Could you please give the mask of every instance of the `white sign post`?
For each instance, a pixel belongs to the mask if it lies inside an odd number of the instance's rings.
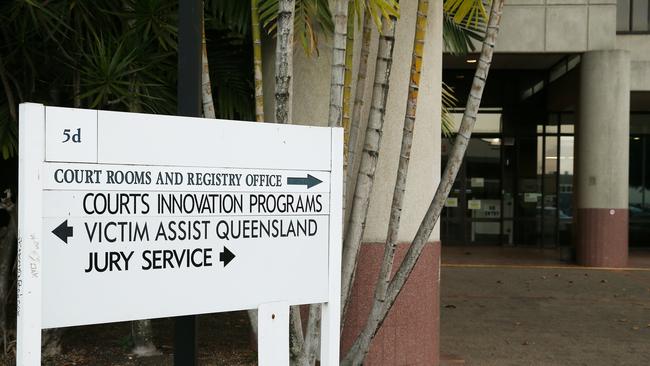
[[[35,104],[20,104],[18,322],[17,365],[40,365],[41,329],[259,308],[259,364],[264,365],[288,364],[288,308],[293,305],[323,303],[321,350],[322,366],[339,364],[340,280],[342,220],[342,129],[243,122],[51,107]]]

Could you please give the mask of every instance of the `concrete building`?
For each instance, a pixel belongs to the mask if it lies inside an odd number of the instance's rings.
[[[457,198],[457,207],[448,207],[442,222],[442,244],[522,246],[561,248],[566,260],[575,259],[579,264],[606,267],[626,267],[629,246],[646,246],[650,244],[650,99],[650,37],[648,0],[513,0],[506,2],[500,35],[476,133],[470,145],[465,165],[452,195]],[[444,55],[444,81],[454,86],[460,97],[465,96],[475,56],[459,57]],[[487,203],[472,211],[467,202]]]
[[[439,356],[438,343],[440,245],[479,245],[557,248],[564,258],[587,266],[625,267],[630,245],[650,245],[650,33],[648,0],[508,0],[505,5],[502,24],[478,122],[463,165],[439,223],[408,284],[373,343],[366,365],[437,365]],[[438,183],[450,141],[442,138],[439,119],[442,80],[454,88],[460,107],[464,105],[475,67],[476,53],[458,58],[442,51],[442,0],[431,0],[412,161],[409,171],[407,197],[399,237],[401,258],[413,237]],[[401,1],[401,17],[397,24],[394,57],[382,144],[353,298],[345,320],[342,353],[346,351],[366,321],[386,236],[391,196],[395,180],[407,89],[417,1]],[[326,40],[321,44],[319,57],[308,58],[297,49],[294,62],[294,123],[326,125],[328,111],[330,50]],[[273,43],[265,43],[265,88],[267,116],[273,116]],[[374,33],[367,80],[364,86],[368,101],[372,90],[377,32]],[[360,45],[355,46],[355,76]],[[366,102],[363,122],[369,110]]]

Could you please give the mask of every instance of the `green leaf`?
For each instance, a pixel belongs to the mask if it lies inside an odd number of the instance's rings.
[[[483,39],[482,35],[476,30],[468,28],[463,25],[456,23],[450,15],[444,12],[443,17],[443,39],[445,46],[445,50],[455,55],[463,55],[476,50],[472,40],[475,40],[481,42]]]
[[[205,9],[206,29],[210,26],[214,28],[224,29],[228,29],[243,36],[249,36],[251,29],[251,3],[247,0],[205,0]]]
[[[5,103],[0,106],[0,149],[4,160],[10,159],[16,155],[18,147],[18,137],[17,124],[10,118],[8,105]]]
[[[452,88],[443,82],[442,85],[442,109],[441,128],[442,134],[446,137],[450,137],[455,130],[454,125],[454,120],[451,115],[450,110],[455,107],[458,101],[454,94],[454,92]]]
[[[251,39],[240,34],[233,33],[226,30],[213,30],[206,34],[210,41],[207,46],[211,83],[215,107],[215,112],[218,118],[250,120],[254,120],[254,98],[252,54],[252,43]]]
[[[463,24],[467,27],[475,29],[484,28],[488,17],[485,7],[490,5],[490,0],[444,0],[443,7],[444,12],[450,15],[456,24]]]

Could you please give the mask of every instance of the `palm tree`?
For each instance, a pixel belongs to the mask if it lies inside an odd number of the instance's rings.
[[[354,181],[354,166],[357,147],[357,143],[360,127],[361,116],[364,103],[365,87],[367,72],[367,67],[369,55],[371,35],[372,29],[370,25],[371,21],[371,16],[369,11],[363,11],[363,26],[359,64],[357,74],[355,95],[354,102],[348,135],[348,140],[345,147],[348,151],[346,164],[348,168],[346,172],[346,192],[350,192]]]
[[[0,147],[4,159],[15,157],[17,134],[16,104],[26,101],[39,102],[52,105],[175,114],[176,62],[176,9],[178,2],[174,0],[126,0],[117,2],[108,0],[58,0],[49,2],[9,1],[0,3],[0,34],[3,38],[0,47]],[[240,61],[246,38],[244,32],[231,23],[229,16],[223,16],[222,1],[207,1],[206,6],[213,10],[206,18],[205,30],[215,50],[226,57],[214,58],[209,69],[216,84],[228,93],[217,93],[216,114],[222,117],[246,119],[252,117],[252,73],[246,63]],[[134,323],[134,340],[137,346],[139,334],[146,344],[150,328],[146,321]],[[55,351],[58,331],[44,334],[44,341],[53,338]],[[11,272],[1,271],[0,282],[11,281]],[[5,254],[3,245],[1,256],[8,258]]]
[[[334,127],[341,126],[343,114],[343,100],[344,80],[346,69],[347,31],[348,27],[348,0],[336,0],[335,4],[334,19],[335,28],[334,29],[334,36],[332,48],[331,73],[330,99],[329,116],[329,126]]]
[[[444,203],[450,191],[462,161],[475,123],[497,38],[503,5],[503,0],[493,0],[482,48],[470,93],[457,136],[438,188],[424,217],[413,241],[397,272],[390,281],[386,280],[390,274],[390,270],[386,274],[384,267],[392,268],[391,243],[387,243],[381,276],[369,318],[363,330],[344,359],[342,365],[360,364],[368,351],[372,338],[383,322],[413,269],[438,219]],[[391,235],[389,231],[389,241]]]
[[[345,230],[343,245],[342,270],[342,298],[341,303],[345,312],[348,297],[349,297],[356,270],[356,260],[363,236],[368,211],[370,195],[374,181],[385,113],[385,108],[388,92],[393,50],[396,18],[394,16],[390,22],[384,22],[377,53],[373,91],[371,101],[371,107],[365,134],[365,143],[361,158],[360,166],[350,213],[350,221]]]
[[[292,122],[292,102],[291,98],[293,70],[293,50],[294,18],[295,0],[279,0],[277,27],[278,31],[276,45],[275,80],[276,80],[275,91],[276,104],[275,111],[276,123],[288,124]]]
[[[397,238],[403,206],[406,187],[406,181],[412,146],[420,81],[421,70],[425,39],[429,6],[428,0],[418,0],[416,26],[413,43],[409,88],[407,96],[407,103],[403,129],[400,155],[390,214],[390,218],[382,263],[374,294],[375,304],[382,304],[386,301],[387,290],[390,283],[397,242]],[[368,353],[370,342],[375,333],[365,332],[358,337],[359,352],[354,348],[350,351],[351,357],[346,357],[344,362],[349,361],[355,364],[360,364]],[[378,319],[378,312],[382,310],[380,306],[373,306],[368,321]],[[367,329],[377,332],[379,326],[373,325]]]
[[[255,91],[255,111],[256,121],[260,122],[264,121],[263,83],[262,66],[262,58],[261,37],[259,15],[258,0],[251,0],[251,22],[252,36],[254,55],[254,69]]]
[[[212,86],[210,78],[210,73],[208,56],[207,51],[207,43],[205,33],[205,20],[203,17],[202,30],[202,81],[201,81],[203,117],[212,119],[216,118],[214,102],[212,95]]]
[[[343,170],[347,171],[347,163],[349,139],[350,134],[351,104],[352,83],[353,63],[354,37],[355,26],[354,22],[355,18],[355,5],[353,0],[348,3],[348,13],[345,48],[345,71],[343,83],[343,97],[342,126],[344,129],[344,164],[346,165]]]

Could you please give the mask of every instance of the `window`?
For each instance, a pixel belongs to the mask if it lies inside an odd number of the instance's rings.
[[[617,31],[620,33],[645,33],[650,31],[650,0],[617,0]]]

